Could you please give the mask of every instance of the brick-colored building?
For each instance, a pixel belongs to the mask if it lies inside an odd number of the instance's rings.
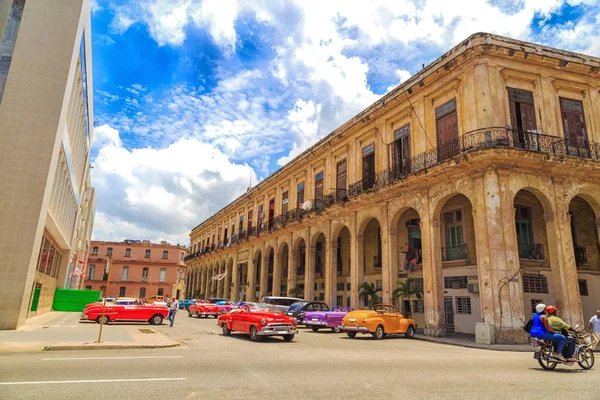
[[[183,261],[187,251],[186,247],[171,245],[164,241],[159,244],[141,241],[126,240],[122,242],[91,241],[91,250],[86,268],[84,288],[88,290],[99,290],[104,294],[108,285],[107,297],[131,297],[148,298],[155,295],[172,296],[183,299],[185,295],[185,275],[186,267]],[[109,256],[112,256],[112,267],[110,271],[110,282],[107,286],[106,264]]]
[[[527,340],[522,327],[537,302],[556,304],[568,322],[581,325],[599,308],[600,288],[600,59],[484,33],[474,34],[192,230],[188,255],[188,292],[251,300],[266,294],[322,299],[331,305],[365,306],[358,290],[365,282],[376,286],[381,301],[389,304],[398,282],[412,276],[424,297],[401,300],[401,310],[411,313],[428,335],[440,336],[449,331],[480,334],[497,342],[521,342]],[[408,272],[406,254],[414,254],[416,265]],[[223,280],[209,279],[225,272]]]

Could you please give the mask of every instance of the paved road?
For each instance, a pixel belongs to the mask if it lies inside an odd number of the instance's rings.
[[[302,331],[293,342],[287,343],[277,338],[254,344],[242,335],[222,337],[214,319],[190,319],[180,312],[174,328],[162,325],[158,329],[183,342],[185,346],[169,349],[143,350],[111,350],[0,354],[0,399],[155,399],[159,398],[178,399],[387,399],[411,398],[416,399],[476,399],[559,398],[598,399],[599,370],[583,371],[577,367],[561,368],[554,372],[542,371],[530,353],[500,352],[463,348],[407,339],[400,337],[376,341],[367,336],[352,340],[341,334]]]

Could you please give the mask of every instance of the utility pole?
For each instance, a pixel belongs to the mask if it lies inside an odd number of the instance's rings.
[[[103,302],[102,313],[99,321],[100,325],[97,343],[101,343],[102,334],[104,322],[105,315],[106,299],[108,291],[110,281],[110,277],[112,262],[112,256],[109,256],[107,262],[107,282],[105,292],[103,298]]]

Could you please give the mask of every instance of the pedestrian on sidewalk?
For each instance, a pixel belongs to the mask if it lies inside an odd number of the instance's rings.
[[[590,319],[588,326],[589,331],[593,333],[597,338],[600,338],[600,310],[597,310],[595,315]]]
[[[169,318],[170,323],[170,327],[172,327],[174,323],[175,318],[175,314],[177,313],[179,305],[179,303],[175,297],[172,297],[169,307],[168,320]]]

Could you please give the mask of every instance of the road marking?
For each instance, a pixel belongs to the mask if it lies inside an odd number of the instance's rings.
[[[124,382],[141,382],[164,381],[176,381],[185,380],[188,378],[142,378],[138,379],[114,379],[92,380],[75,380],[53,381],[46,381],[12,382],[0,382],[0,385],[28,385],[51,384],[62,384],[85,383],[101,383]]]
[[[129,357],[80,357],[82,358],[75,357],[53,358],[42,358],[41,361],[60,361],[81,360],[113,360],[117,359],[121,360],[126,359],[164,359],[183,358],[183,356],[133,356]]]

